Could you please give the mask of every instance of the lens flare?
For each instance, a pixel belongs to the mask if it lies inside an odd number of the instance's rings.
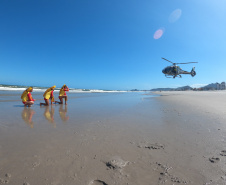
[[[154,34],[153,38],[156,39],[157,39],[161,38],[164,32],[163,29],[158,29]]]
[[[177,9],[175,10],[170,14],[169,18],[169,22],[172,23],[177,22],[175,21],[179,20],[180,16],[181,18],[182,10],[181,9]]]

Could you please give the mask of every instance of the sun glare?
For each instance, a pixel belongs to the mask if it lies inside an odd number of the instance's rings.
[[[154,37],[153,35],[154,39],[157,39],[161,38],[164,32],[163,29],[159,29],[154,33]]]
[[[172,23],[177,22],[175,21],[179,20],[180,16],[181,18],[182,10],[181,9],[177,9],[175,10],[170,14],[169,18],[169,22]]]

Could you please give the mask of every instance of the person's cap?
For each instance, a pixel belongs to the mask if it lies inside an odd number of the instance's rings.
[[[27,91],[29,92],[34,88],[30,87],[26,89],[28,90]]]

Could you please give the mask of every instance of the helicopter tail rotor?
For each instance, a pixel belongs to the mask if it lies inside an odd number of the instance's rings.
[[[191,71],[191,76],[194,77],[196,75],[195,68],[194,66]]]

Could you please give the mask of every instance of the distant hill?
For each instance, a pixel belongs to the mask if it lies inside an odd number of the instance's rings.
[[[156,88],[154,89],[149,90],[151,91],[174,91],[176,89],[174,88]]]
[[[157,88],[149,90],[151,91],[179,91],[194,90],[226,90],[226,86],[225,82],[221,82],[223,83],[212,83],[202,87],[197,88],[193,88],[189,86],[185,86],[176,88]]]
[[[184,87],[179,87],[175,89],[178,91],[184,91],[189,90],[193,90],[193,88],[189,86],[182,86]]]
[[[180,91],[193,90],[193,88],[189,86],[181,86],[183,87],[173,88],[161,88],[151,89],[151,91]]]

